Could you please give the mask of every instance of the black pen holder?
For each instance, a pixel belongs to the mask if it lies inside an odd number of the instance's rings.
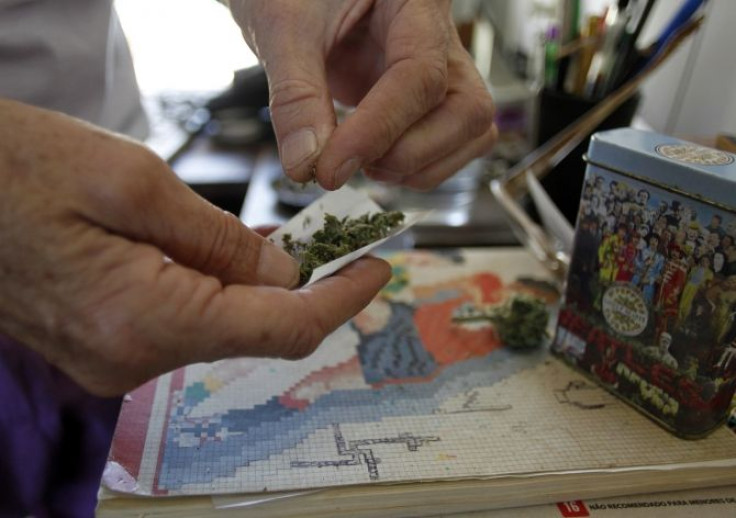
[[[574,224],[578,209],[585,171],[583,156],[588,148],[591,134],[603,130],[629,126],[638,108],[642,95],[638,92],[626,101],[596,128],[570,153],[542,179],[542,184],[552,199],[570,222]],[[577,120],[604,99],[598,101],[585,99],[572,95],[545,89],[540,92],[537,132],[537,148],[543,144]]]

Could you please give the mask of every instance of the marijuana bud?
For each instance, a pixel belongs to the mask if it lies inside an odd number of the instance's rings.
[[[520,349],[539,347],[547,337],[547,326],[549,315],[546,305],[540,299],[524,294],[516,294],[503,304],[483,310],[471,305],[464,305],[457,309],[453,317],[453,321],[464,322],[486,320],[491,322],[496,330],[502,343],[507,346]]]
[[[494,325],[503,344],[513,348],[531,348],[540,346],[547,337],[547,326],[549,315],[546,305],[539,299],[526,295],[519,294],[513,297],[489,316]]]
[[[387,236],[394,229],[404,221],[404,214],[398,211],[365,214],[357,218],[351,218],[347,216],[341,219],[326,213],[324,219],[323,228],[315,232],[308,242],[294,240],[292,234],[283,234],[282,241],[284,250],[297,260],[300,264],[300,283],[303,284],[308,281],[314,269],[320,266],[350,253]]]

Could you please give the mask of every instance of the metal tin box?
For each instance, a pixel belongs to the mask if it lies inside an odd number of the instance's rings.
[[[591,142],[566,290],[552,350],[677,435],[693,439],[706,434],[725,420],[736,386],[736,161],[733,155],[660,135],[627,128],[595,134]]]

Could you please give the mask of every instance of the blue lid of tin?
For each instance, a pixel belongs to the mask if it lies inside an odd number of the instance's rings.
[[[586,158],[590,163],[709,202],[715,203],[736,211],[736,156],[726,152],[698,145],[660,134],[629,128],[622,128],[597,133],[592,137]]]

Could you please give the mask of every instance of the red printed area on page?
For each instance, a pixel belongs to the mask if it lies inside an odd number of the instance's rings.
[[[557,506],[563,518],[570,518],[589,517],[590,515],[588,510],[583,501],[577,500],[579,501],[570,501],[557,503]]]

